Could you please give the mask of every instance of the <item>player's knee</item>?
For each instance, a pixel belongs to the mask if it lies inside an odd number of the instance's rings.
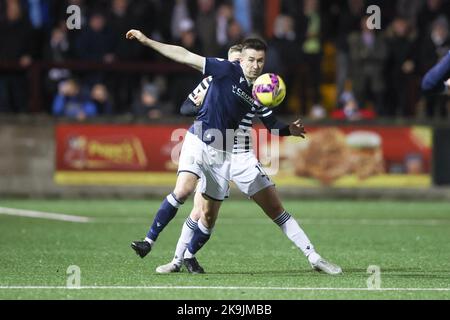
[[[198,178],[196,175],[189,173],[180,173],[180,174],[177,179],[177,182],[175,188],[173,192],[177,198],[180,202],[185,202],[191,195],[194,191],[196,187]]]
[[[265,211],[268,216],[273,219],[275,219],[281,214],[284,212],[284,208],[280,205],[272,205],[268,207],[267,207]]]
[[[202,213],[202,221],[207,228],[211,229],[214,227],[216,220],[216,215],[211,212],[207,211],[208,210],[203,210]]]
[[[191,210],[190,218],[195,221],[198,221],[201,217],[201,209],[199,208],[194,207],[192,211]]]
[[[173,192],[177,198],[180,202],[185,202],[190,196],[193,193],[194,189],[189,187],[177,187]]]

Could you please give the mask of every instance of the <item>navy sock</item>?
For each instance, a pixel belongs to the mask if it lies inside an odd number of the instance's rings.
[[[179,208],[182,204],[182,202],[178,201],[173,193],[166,197],[166,198],[162,203],[158,211],[151,227],[147,235],[148,238],[155,242],[159,235],[163,230],[175,216]]]
[[[194,234],[188,247],[189,252],[193,255],[195,255],[209,240],[211,236],[210,230],[206,229],[201,223],[199,220],[198,227],[195,231],[194,229]],[[201,230],[204,229],[203,231]]]

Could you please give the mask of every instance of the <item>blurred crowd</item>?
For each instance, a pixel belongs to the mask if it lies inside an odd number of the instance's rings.
[[[262,36],[269,45],[265,72],[276,72],[284,78],[288,89],[288,98],[278,112],[299,114],[317,119],[328,117],[348,120],[371,119],[378,117],[414,117],[448,118],[448,100],[439,96],[423,97],[420,92],[420,80],[424,73],[450,50],[450,35],[449,30],[450,0],[383,0],[375,1],[353,0],[279,0],[275,19],[268,19],[268,0],[0,0],[0,112],[15,113],[28,112],[30,103],[28,70],[35,62],[42,61],[60,63],[78,61],[109,65],[124,63],[168,63],[163,57],[137,43],[125,40],[124,34],[131,28],[139,29],[156,40],[180,45],[201,55],[225,57],[229,47],[249,36]],[[52,67],[41,73],[44,112],[81,120],[99,115],[131,114],[137,117],[154,119],[177,114],[180,105],[203,76],[194,72],[181,72],[174,74],[112,71],[86,68]],[[381,8],[381,30],[368,29],[366,8],[373,3]],[[68,30],[66,22],[69,15],[66,10],[71,5],[77,5],[81,10],[81,30]],[[17,65],[16,70],[4,66]]]

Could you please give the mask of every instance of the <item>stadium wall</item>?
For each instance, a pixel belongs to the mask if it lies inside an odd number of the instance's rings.
[[[106,184],[98,185],[93,184],[83,185],[66,185],[55,182],[56,154],[56,128],[59,123],[50,118],[44,117],[21,117],[10,119],[3,119],[0,124],[0,197],[71,198],[159,198],[170,192],[172,188],[170,184],[166,186],[156,185],[110,185]],[[422,188],[408,188],[400,187],[396,188],[340,187],[315,187],[284,185],[277,186],[284,198],[323,199],[403,199],[450,200],[449,175],[450,169],[448,165],[450,161],[448,152],[450,140],[445,138],[450,130],[441,127],[439,133],[443,138],[435,140],[436,145],[433,154],[437,161],[432,167],[434,176],[433,181],[438,182],[439,186],[434,185]],[[232,198],[243,198],[239,191],[232,189]]]

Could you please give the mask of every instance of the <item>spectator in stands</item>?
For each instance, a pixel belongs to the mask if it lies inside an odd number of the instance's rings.
[[[129,0],[112,0],[108,18],[108,22],[111,28],[113,36],[113,53],[117,62],[125,62],[136,61],[140,59],[142,54],[142,47],[137,43],[131,43],[125,39],[122,35],[126,33],[131,25],[135,25],[137,19],[137,15],[133,13]],[[112,98],[115,103],[115,111],[119,113],[130,112],[130,103],[132,100],[134,88],[138,87],[140,82],[139,77],[135,74],[119,72],[115,73],[108,73],[107,83],[112,92]]]
[[[108,17],[108,24],[112,31],[113,45],[113,53],[117,60],[124,61],[133,61],[140,57],[140,46],[127,42],[125,38],[121,36],[127,32],[132,24],[134,25],[136,18],[131,12],[129,8],[129,0],[113,0],[111,4],[111,10]]]
[[[31,41],[32,53],[35,58],[42,58],[42,54],[44,49],[44,44],[49,32],[50,32],[52,23],[53,23],[52,18],[50,15],[50,0],[22,0],[22,4],[24,5],[24,12],[28,12],[28,18],[32,27],[32,31],[33,33],[32,38],[28,41]]]
[[[217,56],[219,52],[219,49],[216,38],[217,34],[216,16],[215,7],[215,0],[197,0],[198,7],[198,11],[197,16],[195,21],[196,29],[199,39],[202,44],[202,53],[206,56]]]
[[[30,66],[32,61],[30,42],[31,32],[31,27],[23,12],[19,0],[6,1],[6,9],[5,20],[0,22],[0,61],[14,63],[18,60],[20,68],[26,68]],[[20,72],[9,71],[0,73],[0,112],[24,112],[28,109],[27,104],[27,83],[24,73]]]
[[[71,29],[67,34],[67,39],[69,43],[69,47],[71,48],[70,55],[70,59],[77,59],[77,42],[82,32],[87,29],[88,22],[88,18],[89,8],[85,0],[60,0],[56,1],[51,1],[52,7],[51,11],[54,15],[53,20],[56,22],[53,28],[57,27],[58,24],[62,23],[67,30],[66,23],[68,18],[67,9],[71,6],[76,6],[80,8],[80,24],[81,29]]]
[[[292,72],[300,61],[299,56],[299,45],[296,38],[295,23],[292,17],[287,15],[278,15],[275,20],[274,27],[274,37],[269,42],[268,50],[266,56],[265,72],[271,72],[280,74],[286,83],[287,96],[289,97],[291,93],[291,90],[294,86],[294,82],[297,75],[295,72]]]
[[[412,29],[416,30],[419,26],[417,25],[417,21],[419,13],[422,9],[424,4],[422,0],[398,0],[397,3],[396,10],[397,8],[397,15],[405,18],[410,24]]]
[[[364,14],[364,0],[347,0],[347,7],[343,8],[341,13],[339,15],[337,29],[336,47],[337,51],[336,58],[336,73],[337,95],[337,99],[341,96],[345,89],[347,80],[349,80],[350,59],[349,52],[348,35],[354,32],[358,32],[360,29],[360,24],[361,18]]]
[[[433,23],[440,16],[444,15],[446,19],[450,19],[450,4],[448,0],[426,0],[425,4],[420,11],[418,15],[417,22],[419,33],[419,39],[427,38]]]
[[[368,27],[367,22],[368,17],[363,17],[361,21],[361,32],[350,34],[349,41],[351,68],[351,76],[353,89],[359,106],[363,108],[366,106],[366,102],[371,98],[374,103],[376,112],[378,116],[382,116],[386,115],[386,109],[384,105],[385,84],[384,75],[384,68],[388,53],[387,46],[383,37]]]
[[[314,107],[321,104],[321,94],[320,89],[321,83],[321,79],[322,45],[322,24],[321,17],[319,13],[319,0],[304,0],[302,13],[297,20],[297,33],[301,47],[301,51],[302,67],[299,74],[300,80],[300,95],[301,105],[303,109],[303,114],[305,114],[308,107],[307,103],[309,99]],[[307,94],[311,91],[311,95]]]
[[[180,107],[188,95],[197,85],[201,80],[201,74],[185,72],[174,75],[170,79],[170,96],[174,106],[173,113],[178,115]],[[179,45],[194,53],[199,53],[201,50],[201,43],[198,39],[194,24],[192,20],[188,19],[180,22],[181,39]]]
[[[225,3],[220,5],[217,11],[217,31],[216,35],[218,44],[221,48],[222,53],[224,50],[224,48],[230,48],[225,46],[227,46],[229,42],[228,33],[228,29],[229,21],[233,18],[234,12],[233,7],[229,4]]]
[[[172,40],[176,42],[180,41],[181,37],[182,30],[180,28],[180,21],[189,20],[191,20],[191,17],[189,11],[188,5],[186,0],[177,0],[173,6],[172,12],[171,23],[171,34]]]
[[[51,62],[63,62],[71,57],[72,51],[71,44],[68,37],[68,31],[64,21],[61,21],[52,31],[47,45],[44,51],[44,59]],[[48,77],[45,82],[46,103],[51,114],[51,101],[58,89],[58,84],[62,81],[69,78],[71,74],[70,70],[63,68],[51,68],[48,72]]]
[[[159,91],[156,85],[152,84],[145,84],[143,87],[138,100],[133,107],[133,111],[135,116],[144,117],[152,120],[161,118],[162,114],[159,103]]]
[[[388,31],[387,36],[388,55],[386,71],[387,71],[388,97],[387,102],[388,106],[387,115],[392,116],[398,116],[407,117],[413,114],[411,107],[415,104],[414,97],[418,90],[410,90],[414,85],[414,80],[416,44],[416,40],[409,21],[402,17],[395,18]]]
[[[339,100],[339,108],[335,110],[331,113],[331,118],[337,120],[357,121],[360,120],[368,120],[375,119],[375,114],[372,110],[362,109],[359,108],[358,103],[353,94],[353,93],[346,91],[341,96]]]
[[[152,36],[152,39],[158,40],[171,39],[170,32],[170,27],[172,8],[174,4],[174,0],[166,1],[162,1],[130,0],[129,10],[131,11],[131,15],[136,19],[132,24],[137,27],[140,26],[140,30]],[[158,56],[154,51],[149,48],[141,48],[143,54],[140,58],[151,60]]]
[[[113,35],[106,23],[105,17],[101,11],[96,11],[89,17],[89,25],[83,30],[78,39],[77,44],[77,57],[86,61],[103,62],[109,63],[113,61],[115,57],[114,54],[114,42],[113,37],[119,35]]]
[[[219,52],[218,56],[222,57],[226,57],[228,55],[228,51],[230,47],[239,43],[244,39],[244,32],[241,25],[238,20],[233,17],[233,13],[234,11],[232,6],[226,4],[219,7],[217,18],[217,42],[219,46]]]
[[[93,104],[94,104],[98,114],[103,115],[111,115],[113,112],[112,104],[111,102],[109,93],[107,88],[104,84],[100,83],[97,83],[92,87],[91,92],[91,100]]]
[[[228,23],[227,32],[227,34],[228,42],[222,50],[219,56],[226,57],[228,53],[228,49],[232,46],[241,43],[244,39],[244,35],[241,26],[238,21],[233,18],[231,18]]]
[[[253,23],[252,24],[253,28],[252,33],[261,35],[265,34],[266,15],[266,11],[260,8],[264,8],[266,4],[266,0],[252,0],[252,19]]]
[[[71,57],[71,52],[72,48],[68,38],[68,31],[64,21],[60,21],[57,25],[51,32],[49,41],[44,54],[45,58],[51,61],[56,62],[63,62]]]
[[[253,31],[252,10],[256,8],[252,8],[251,0],[233,0],[234,14],[234,18],[239,26],[243,35],[246,36]]]
[[[95,104],[88,100],[84,98],[81,94],[80,86],[77,81],[73,79],[69,79],[60,83],[58,93],[54,98],[53,107],[53,115],[66,117],[82,121],[89,117],[93,117],[97,115],[97,110]]]
[[[280,15],[275,19],[274,28],[274,34],[273,38],[269,43],[269,47],[275,50],[283,63],[281,73],[286,74],[288,70],[301,61],[299,55],[300,51],[300,47],[297,41],[297,35],[295,29],[295,24],[294,20],[291,16],[285,15]],[[267,60],[266,64],[270,64],[272,62]]]
[[[77,58],[88,62],[105,63],[112,63],[116,57],[114,53],[114,38],[120,35],[114,35],[109,27],[106,23],[105,17],[102,11],[97,8],[90,14],[88,26],[82,29],[76,42],[76,54]],[[82,79],[83,85],[90,87],[99,82],[105,83],[106,79],[105,72],[99,71],[93,71],[86,74]]]

